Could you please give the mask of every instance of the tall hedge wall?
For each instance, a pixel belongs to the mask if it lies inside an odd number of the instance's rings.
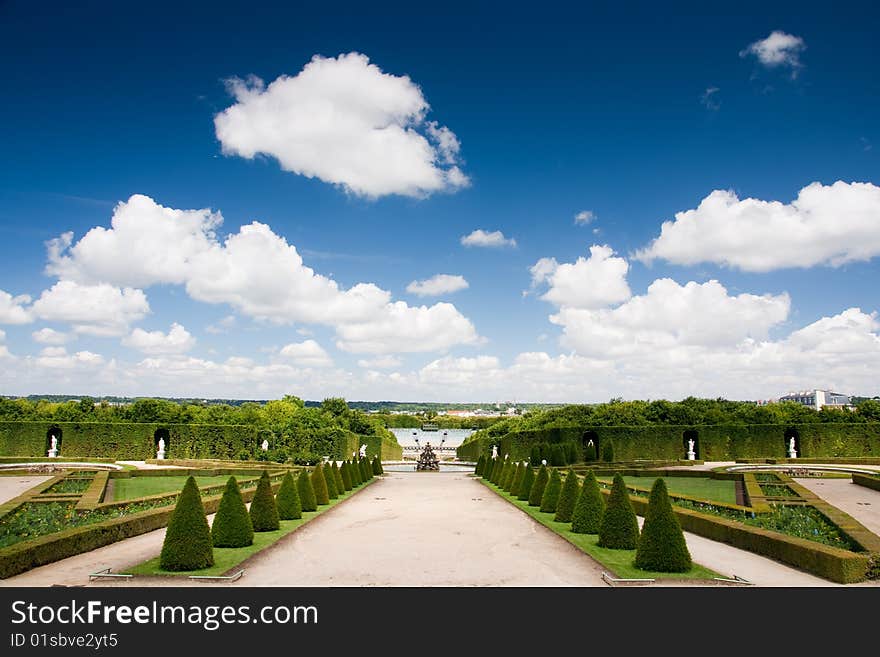
[[[798,457],[853,457],[880,456],[880,423],[843,424],[839,423],[813,423],[794,425],[710,425],[694,426],[664,425],[642,426],[569,426],[508,433],[500,439],[499,454],[509,454],[512,459],[528,458],[531,445],[540,442],[556,443],[572,441],[577,444],[582,459],[584,438],[588,434],[601,446],[604,440],[613,440],[615,461],[628,461],[640,459],[671,460],[686,458],[686,432],[696,440],[697,459],[708,461],[782,457],[787,457],[788,436],[792,430],[797,433]],[[498,438],[480,437],[475,434],[474,438],[460,446],[457,452],[460,459],[476,460],[481,454],[490,454],[492,444],[498,442]]]
[[[0,422],[0,455],[45,457],[51,429],[58,428],[61,432],[59,457],[102,457],[118,459],[141,460],[156,457],[157,430],[166,430],[166,457],[182,459],[197,458],[236,459],[253,457],[264,439],[269,441],[270,449],[283,448],[306,451],[339,459],[350,457],[362,441],[368,443],[368,455],[381,454],[383,458],[399,458],[401,448],[393,439],[383,436],[359,436],[349,431],[336,427],[317,429],[302,435],[277,437],[247,425],[214,425],[134,423],[20,422]]]
[[[351,452],[359,449],[360,444],[367,444],[367,456],[371,459],[378,455],[381,460],[398,460],[402,458],[402,447],[397,443],[396,439],[385,436],[367,435],[357,435],[359,444],[353,449],[348,452],[347,456],[350,457]]]

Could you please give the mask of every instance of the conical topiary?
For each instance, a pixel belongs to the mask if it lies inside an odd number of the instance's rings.
[[[500,484],[501,477],[503,473],[506,461],[502,458],[498,458],[496,466],[495,471],[493,475],[492,483],[496,485]]]
[[[359,459],[358,464],[361,473],[361,477],[364,483],[368,482],[372,477],[372,472],[366,459]]]
[[[534,469],[530,466],[524,467],[524,472],[521,481],[517,499],[521,501],[525,501],[529,499],[530,494],[534,481]]]
[[[611,492],[599,531],[598,546],[616,549],[636,549],[639,536],[639,530],[637,521],[623,477],[618,473],[614,478]]]
[[[496,463],[496,459],[488,457],[485,465],[483,470],[482,477],[485,480],[490,481],[493,470]]]
[[[571,522],[580,487],[577,476],[573,470],[569,470],[561,490],[558,501],[554,520],[558,522]]]
[[[517,462],[515,470],[511,482],[508,492],[514,497],[518,495],[519,488],[524,472],[524,467],[521,462]]]
[[[657,478],[652,488],[641,534],[639,538],[634,565],[643,570],[662,572],[686,572],[693,566],[683,533],[670,503],[665,483],[662,478]]]
[[[374,458],[371,464],[372,469],[372,473],[374,476],[378,476],[382,474],[381,465],[378,455],[374,457]]]
[[[553,513],[555,514],[558,501],[562,486],[561,478],[557,469],[553,469],[550,475],[549,480],[542,495],[540,509],[542,512]]]
[[[508,460],[506,460],[502,470],[502,473],[499,482],[499,486],[502,490],[506,490],[508,486],[509,481],[512,475],[513,468],[513,464]]]
[[[331,465],[331,469],[335,481],[338,494],[341,495],[345,493],[346,489],[341,474],[340,470],[336,462],[332,460]]]
[[[550,464],[555,467],[560,467],[566,465],[566,459],[563,445],[558,443],[551,446],[551,455]]]
[[[598,534],[605,508],[604,497],[600,491],[598,483],[592,470],[589,470],[586,476],[576,503],[572,518],[572,532],[584,534]]]
[[[336,499],[338,495],[335,478],[333,475],[331,466],[330,466],[329,462],[322,464],[322,473],[324,476],[329,498],[331,500]]]
[[[530,458],[529,456],[530,466],[537,467],[541,465],[541,453],[540,448],[538,444],[533,444],[530,449]]]
[[[278,491],[276,498],[276,503],[280,520],[287,520],[300,519],[302,516],[302,508],[297,485],[292,474],[289,470],[284,477]]]
[[[529,494],[528,503],[529,501],[529,506],[540,506],[544,491],[549,480],[549,474],[546,466],[542,465],[538,472]]]
[[[311,474],[311,481],[315,494],[315,498],[318,506],[329,504],[329,494],[326,481],[323,472],[322,464],[318,463],[314,467]]]
[[[253,525],[236,479],[233,475],[229,477],[211,528],[212,543],[214,547],[243,547],[253,544]]]
[[[280,528],[278,511],[268,472],[264,470],[258,483],[250,508],[250,515],[254,531],[258,532],[273,531]]]
[[[475,476],[480,476],[482,472],[483,466],[485,462],[485,455],[480,455],[476,464],[474,472]]]
[[[357,461],[353,460],[349,462],[349,469],[352,475],[352,481],[356,487],[361,485],[364,483],[361,470],[358,466]]]
[[[297,483],[298,491],[301,503],[301,507],[303,512],[317,511],[317,504],[316,497],[309,473],[304,468],[298,476]]]
[[[198,570],[212,566],[214,561],[211,535],[202,501],[194,477],[188,476],[171,516],[164,540],[160,558],[160,568],[169,571],[181,571]]]

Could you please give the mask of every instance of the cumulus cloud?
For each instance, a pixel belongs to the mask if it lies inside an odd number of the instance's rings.
[[[22,295],[14,296],[0,289],[0,323],[5,324],[23,324],[32,322],[33,318],[31,312],[24,306],[31,302],[31,297],[27,295]]]
[[[374,350],[378,341],[388,344],[399,336],[393,322],[401,321],[426,338],[423,348],[413,339],[406,340],[406,351],[445,349],[461,339],[470,344],[477,338],[473,325],[451,305],[415,308],[392,300],[390,293],[371,283],[360,283],[343,290],[337,282],[305,265],[297,249],[265,224],[254,221],[222,239],[216,232],[223,218],[208,210],[181,211],[162,207],[146,196],[136,195],[116,207],[110,229],[92,229],[76,244],[70,234],[49,244],[49,271],[64,278],[56,286],[80,289],[100,280],[102,285],[129,285],[182,284],[191,298],[210,304],[227,304],[243,315],[279,324],[302,323],[332,325],[351,351],[358,342],[344,337],[369,333]],[[164,240],[173,240],[173,248],[166,252],[165,259],[148,262],[132,256],[142,243],[159,247],[152,233],[154,226]],[[423,324],[436,319],[451,326]],[[221,325],[212,329],[219,331],[229,328]],[[139,289],[129,293],[143,295]],[[112,334],[126,333],[117,329]]]
[[[420,296],[437,296],[451,293],[468,288],[469,284],[464,277],[459,275],[438,274],[428,279],[417,281],[412,281],[406,288],[407,292]]]
[[[575,224],[582,225],[586,225],[590,223],[595,220],[596,216],[594,212],[589,210],[584,210],[577,213],[574,218]]]
[[[75,338],[75,336],[62,332],[57,331],[49,327],[45,327],[37,331],[32,332],[31,336],[34,341],[42,344],[53,345],[62,345]]]
[[[554,258],[542,258],[531,267],[532,283],[533,288],[547,282],[548,290],[541,298],[556,305],[574,308],[598,308],[629,299],[631,294],[626,278],[630,266],[624,258],[614,256],[613,250],[607,245],[592,245],[590,249],[590,258],[579,257],[576,262],[559,264]]]
[[[127,287],[121,288],[105,283],[86,285],[63,279],[44,292],[32,305],[33,314],[43,320],[69,323],[77,333],[81,333],[106,337],[118,336],[127,332],[130,324],[140,320],[151,311],[145,295],[142,290]]]
[[[205,327],[205,331],[211,334],[221,334],[226,333],[235,326],[236,318],[234,315],[227,315],[215,324],[210,324]]]
[[[740,200],[734,192],[716,190],[703,199],[697,208],[676,213],[674,221],[663,222],[659,237],[634,256],[645,263],[659,258],[682,266],[710,262],[755,272],[765,272],[777,269],[821,265],[839,266],[851,262],[868,260],[880,254],[880,188],[870,183],[838,181],[828,186],[815,182],[802,189],[791,204],[750,198]]]
[[[325,350],[314,340],[309,339],[299,343],[290,343],[283,347],[280,351],[281,356],[302,367],[328,367],[332,365],[332,360]]]
[[[371,359],[362,359],[358,360],[358,366],[367,369],[391,369],[401,367],[402,361],[400,358],[393,356],[382,356]]]
[[[173,322],[167,334],[157,330],[149,332],[139,328],[134,329],[131,334],[122,340],[123,345],[136,349],[144,353],[153,355],[185,353],[195,346],[196,340],[183,326]]]
[[[787,67],[791,69],[793,78],[802,66],[800,59],[801,54],[806,47],[804,40],[800,37],[789,34],[775,29],[768,37],[752,43],[740,52],[740,57],[755,56],[760,63],[769,68]]]
[[[45,347],[35,359],[37,366],[48,369],[72,369],[76,368],[91,369],[99,367],[105,363],[105,359],[101,355],[88,351],[80,351],[73,354],[69,354],[64,347]]]
[[[237,102],[214,117],[215,129],[224,153],[252,159],[260,153],[274,157],[284,170],[340,186],[351,193],[372,198],[392,194],[420,197],[439,191],[453,191],[468,184],[468,178],[460,169],[459,140],[449,129],[425,118],[430,108],[420,88],[408,77],[385,73],[362,54],[354,52],[332,58],[316,56],[294,77],[282,75],[268,85],[256,77],[229,80],[228,88]]]
[[[482,229],[476,229],[471,233],[460,238],[461,244],[467,247],[483,247],[490,248],[517,247],[516,239],[511,238],[506,238],[501,231],[496,231],[488,232]]]

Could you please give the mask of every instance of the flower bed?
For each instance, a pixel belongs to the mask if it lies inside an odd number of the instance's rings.
[[[63,479],[46,490],[43,494],[54,494],[81,493],[85,492],[91,484],[93,476],[84,477],[82,476],[74,476]]]
[[[759,485],[763,494],[768,497],[785,497],[796,498],[799,496],[789,486],[782,484],[778,484],[760,483]]]

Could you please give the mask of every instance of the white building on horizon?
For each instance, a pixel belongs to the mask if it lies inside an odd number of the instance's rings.
[[[793,392],[779,398],[778,402],[795,402],[812,408],[818,411],[825,407],[836,408],[847,408],[851,406],[850,399],[848,395],[827,390],[814,389],[805,391]]]

